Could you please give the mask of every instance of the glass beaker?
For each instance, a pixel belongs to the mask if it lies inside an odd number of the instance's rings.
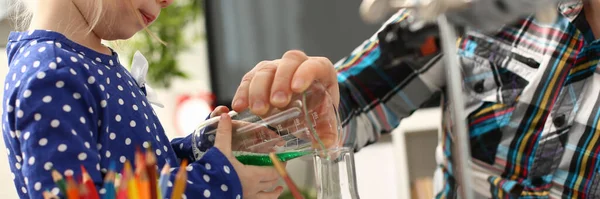
[[[354,154],[352,148],[342,147],[340,148],[330,149],[325,152],[328,155],[324,156],[319,152],[313,154],[313,161],[318,199],[359,199],[355,170]]]
[[[268,155],[271,152],[275,152],[281,161],[285,161],[310,154],[316,149],[321,150],[340,147],[341,127],[337,110],[330,95],[322,84],[315,81],[305,92],[292,95],[290,103],[286,107],[280,108],[271,107],[266,115],[256,115],[247,110],[240,113],[230,112],[232,119],[232,150],[236,158],[241,162],[248,165],[273,165]],[[200,158],[205,151],[214,145],[216,130],[219,120],[216,116],[204,122],[196,129],[192,138],[193,142],[192,147],[196,159]]]

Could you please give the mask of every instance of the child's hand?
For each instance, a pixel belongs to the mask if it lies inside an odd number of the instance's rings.
[[[229,160],[237,173],[242,185],[244,198],[253,199],[275,199],[282,193],[283,189],[280,185],[272,191],[264,191],[270,189],[277,184],[280,176],[273,167],[265,167],[244,165],[237,160],[233,155],[231,148],[232,138],[232,124],[230,116],[224,112],[221,116],[218,127],[214,147],[218,148]]]

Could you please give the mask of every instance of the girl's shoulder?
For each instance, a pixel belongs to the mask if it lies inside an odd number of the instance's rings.
[[[38,31],[32,32],[14,32],[10,35],[7,49],[9,68],[7,75],[5,77],[5,100],[8,96],[12,98],[27,92],[34,92],[41,90],[62,88],[76,92],[83,96],[87,95],[97,97],[103,96],[105,87],[100,83],[108,83],[109,73],[110,69],[117,69],[116,58],[98,53],[77,44],[54,32]],[[109,67],[112,62],[116,67]]]
[[[12,32],[9,37],[9,41],[7,45],[8,63],[11,71],[22,78],[32,77],[40,74],[40,72],[53,73],[60,71],[73,74],[71,75],[82,77],[84,81],[91,75],[90,67],[105,67],[118,63],[118,57],[115,52],[112,56],[99,53],[76,43],[70,40],[63,35],[57,32],[42,30],[35,30],[27,32]]]
[[[65,59],[68,59],[72,56],[78,56],[75,50],[67,48],[68,47],[63,44],[61,35],[43,31],[32,31],[28,32],[11,32],[7,46],[8,61],[9,67],[18,69],[23,71],[22,74],[32,70],[41,71],[48,69],[56,69],[69,64]]]

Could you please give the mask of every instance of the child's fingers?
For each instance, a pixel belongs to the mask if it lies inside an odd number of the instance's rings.
[[[261,191],[270,189],[276,186],[279,182],[280,176],[276,169],[273,167],[250,166],[249,166],[245,167],[247,168],[249,172],[254,174],[254,179],[259,181],[255,181],[255,190],[261,190]]]
[[[222,113],[221,116],[218,126],[216,136],[215,142],[214,146],[220,150],[224,154],[228,156],[232,155],[231,149],[232,135],[232,122],[230,116],[226,113]]]
[[[274,180],[266,182],[261,182],[257,184],[258,191],[259,190],[266,190],[270,189],[274,187],[278,184],[279,184],[279,180]]]
[[[267,192],[261,192],[257,193],[256,198],[261,199],[276,199],[280,196],[283,191],[283,187],[281,186],[276,187],[273,191]]]
[[[215,117],[224,113],[228,113],[229,111],[229,109],[225,106],[219,106],[212,111],[214,112],[211,112],[210,117],[211,118]]]
[[[270,181],[274,180],[279,179],[280,176],[276,169],[274,167],[260,166],[247,166],[252,169],[252,173],[254,173],[258,176],[260,176],[259,179],[262,182],[266,181]]]

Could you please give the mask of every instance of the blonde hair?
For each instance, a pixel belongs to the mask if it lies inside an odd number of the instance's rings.
[[[33,7],[31,4],[31,0],[12,0],[14,1],[9,1],[8,7],[9,15],[13,21],[14,22],[14,26],[16,30],[23,31],[27,29],[28,28],[30,23],[33,16]]]
[[[9,10],[12,10],[12,16],[14,23],[15,29],[21,31],[27,30],[29,27],[35,11],[36,6],[34,6],[35,1],[39,0],[14,0],[13,5],[9,5]],[[103,0],[85,0],[89,3],[94,7],[93,12],[90,19],[86,19],[88,24],[88,28],[87,33],[91,33],[95,27],[99,24],[100,20],[103,16]],[[154,39],[155,39],[162,44],[165,45],[167,44],[157,36],[153,32],[149,30],[147,26],[144,26],[144,30]],[[135,12],[139,22],[142,24],[144,23],[142,16],[139,13]],[[131,1],[127,2],[132,6]]]

